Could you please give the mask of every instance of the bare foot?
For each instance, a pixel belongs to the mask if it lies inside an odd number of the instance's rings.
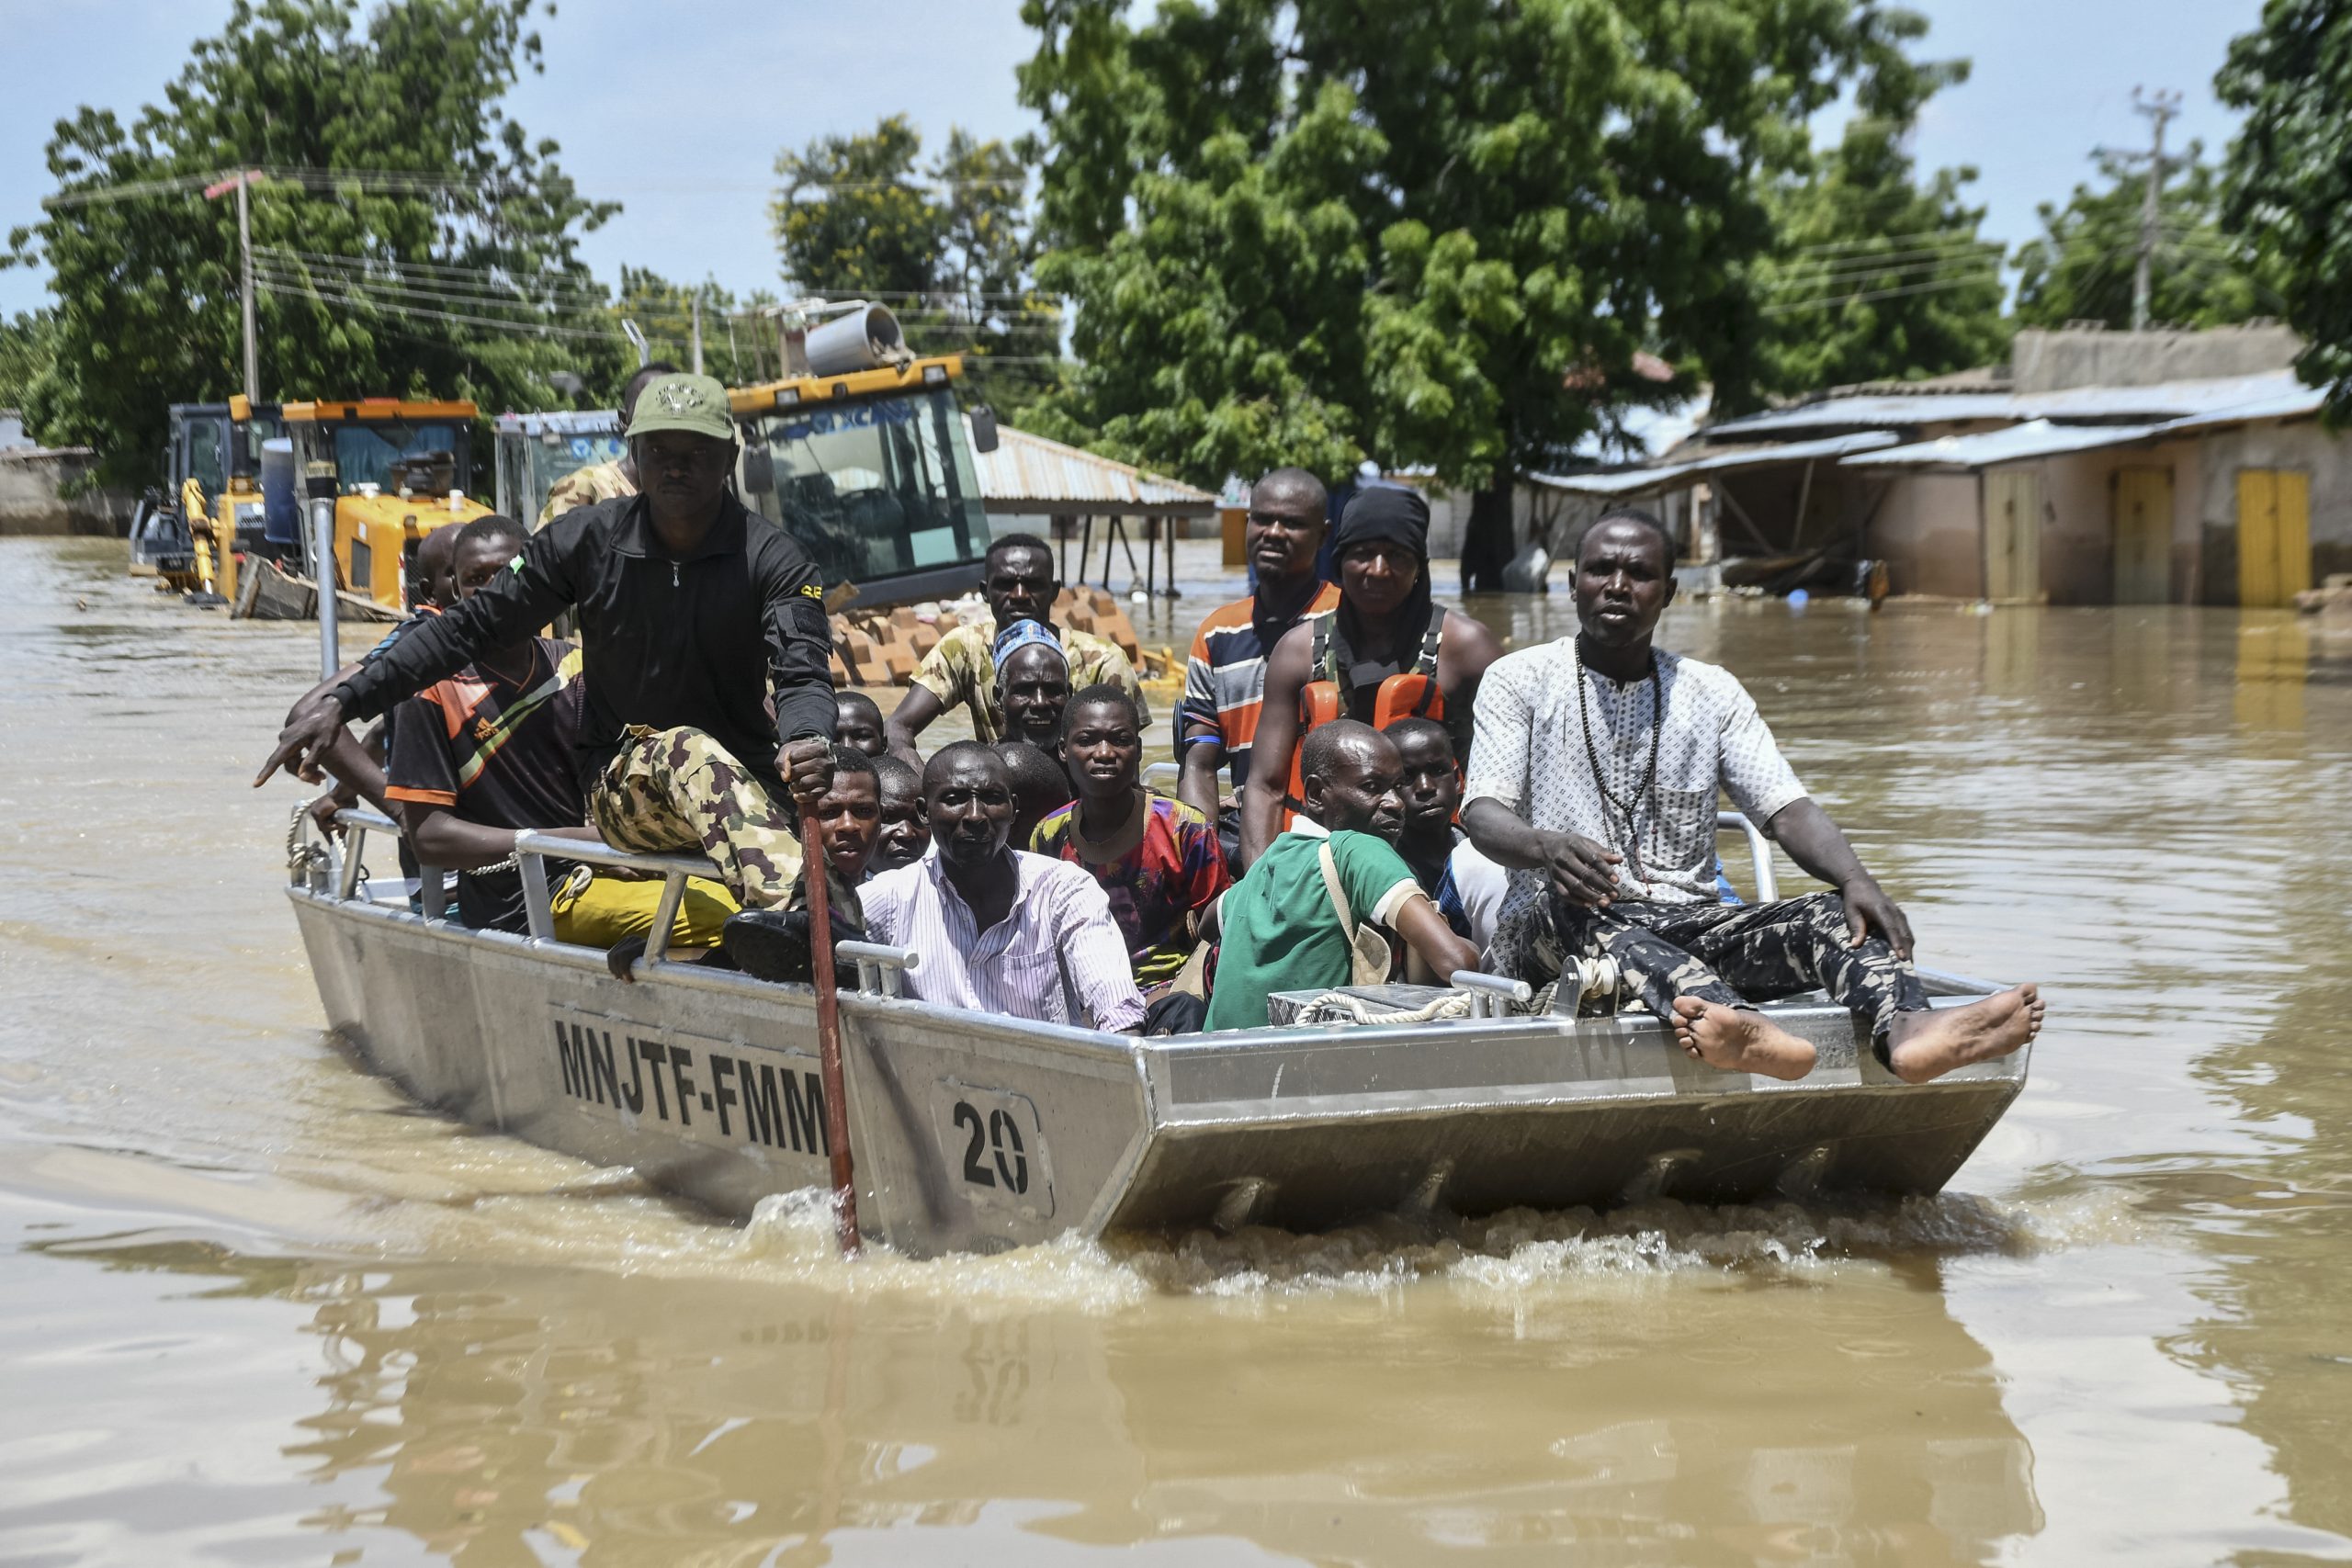
[[[1761,1013],[1684,997],[1675,998],[1673,1025],[1679,1043],[1694,1058],[1724,1071],[1753,1073],[1785,1079],[1800,1079],[1811,1071],[1817,1056],[1814,1046],[1779,1028]]]
[[[2045,1008],[2035,985],[2024,984],[1965,1007],[1899,1014],[1890,1034],[1889,1062],[1897,1076],[1908,1083],[1924,1083],[1965,1065],[2007,1055],[2031,1041],[2040,1032]]]

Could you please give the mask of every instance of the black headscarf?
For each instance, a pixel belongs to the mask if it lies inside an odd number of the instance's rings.
[[[1333,540],[1333,559],[1340,562],[1351,547],[1371,541],[1400,544],[1413,554],[1419,568],[1414,587],[1397,612],[1392,650],[1396,659],[1384,663],[1366,660],[1355,651],[1365,641],[1354,612],[1343,592],[1334,625],[1331,653],[1350,699],[1362,692],[1366,709],[1381,681],[1413,666],[1433,615],[1427,546],[1430,513],[1427,501],[1418,490],[1389,482],[1374,482],[1360,490],[1347,503]]]

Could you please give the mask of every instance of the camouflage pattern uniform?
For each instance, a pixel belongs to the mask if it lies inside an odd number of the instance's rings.
[[[586,465],[555,482],[535,525],[541,528],[570,511],[605,500],[631,497],[638,493],[616,461]]]
[[[682,727],[664,729],[632,724],[621,747],[588,795],[591,818],[607,844],[640,854],[704,852],[717,865],[729,890],[747,909],[785,904],[802,868],[802,852],[788,807],[780,807],[765,784],[703,730]]]
[[[930,691],[947,710],[962,705],[970,715],[974,739],[991,744],[1005,738],[1004,718],[995,697],[997,672],[991,650],[998,632],[992,618],[984,616],[948,631],[917,669],[911,682]],[[1147,727],[1150,721],[1140,683],[1130,662],[1117,645],[1092,634],[1057,626],[1056,632],[1066,659],[1072,694],[1091,684],[1115,683],[1125,687],[1136,701],[1140,722]]]
[[[1492,947],[1524,953],[1516,972],[1534,984],[1549,983],[1570,957],[1612,957],[1629,987],[1659,1019],[1671,1021],[1673,999],[1684,996],[1738,1009],[1819,988],[1870,1025],[1882,1055],[1896,1013],[1925,1010],[1929,1004],[1914,969],[1876,935],[1852,947],[1842,897],[1827,891],[1757,905],[1621,901],[1601,908],[1582,908],[1554,891],[1547,900],[1505,916]]]

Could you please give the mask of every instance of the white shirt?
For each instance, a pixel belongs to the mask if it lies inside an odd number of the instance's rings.
[[[1466,937],[1484,954],[1491,943],[1509,886],[1509,871],[1481,852],[1465,839],[1454,846],[1449,857],[1446,896],[1439,900],[1441,911],[1450,917],[1458,910],[1467,927]]]
[[[1023,852],[1012,853],[1019,885],[1009,914],[985,931],[948,878],[935,849],[912,864],[878,874],[859,887],[859,897],[870,941],[916,951],[921,964],[905,977],[910,993],[922,1000],[979,1012],[1062,1023],[1116,1032],[1140,1024],[1145,1009],[1134,980],[1126,946],[1101,885],[1080,865]]]
[[[1540,831],[1579,833],[1625,855],[1615,873],[1621,898],[1664,903],[1716,902],[1716,815],[1720,792],[1759,825],[1806,794],[1742,684],[1724,669],[1658,650],[1659,685],[1646,678],[1623,685],[1578,665],[1573,637],[1505,655],[1487,669],[1476,702],[1476,733],[1464,802],[1494,798]],[[1545,876],[1534,870],[1511,873],[1509,908],[1544,897]],[[1657,737],[1655,784],[1644,794],[1652,747],[1661,689],[1665,721]],[[1595,767],[1611,795],[1634,809],[1634,825],[1604,803]],[[1581,681],[1587,706],[1580,716],[1577,693]]]

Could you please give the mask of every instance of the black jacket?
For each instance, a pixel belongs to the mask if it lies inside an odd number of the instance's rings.
[[[335,691],[346,719],[370,719],[491,650],[526,640],[567,608],[577,607],[586,682],[586,703],[576,761],[584,793],[620,748],[627,725],[701,728],[775,792],[783,787],[775,761],[780,736],[831,738],[835,721],[829,626],[814,567],[788,535],[729,495],[717,523],[692,554],[673,559],[653,533],[644,497],[616,498],[573,510],[528,538],[514,570],[406,636]],[[775,716],[764,705],[773,684]]]

